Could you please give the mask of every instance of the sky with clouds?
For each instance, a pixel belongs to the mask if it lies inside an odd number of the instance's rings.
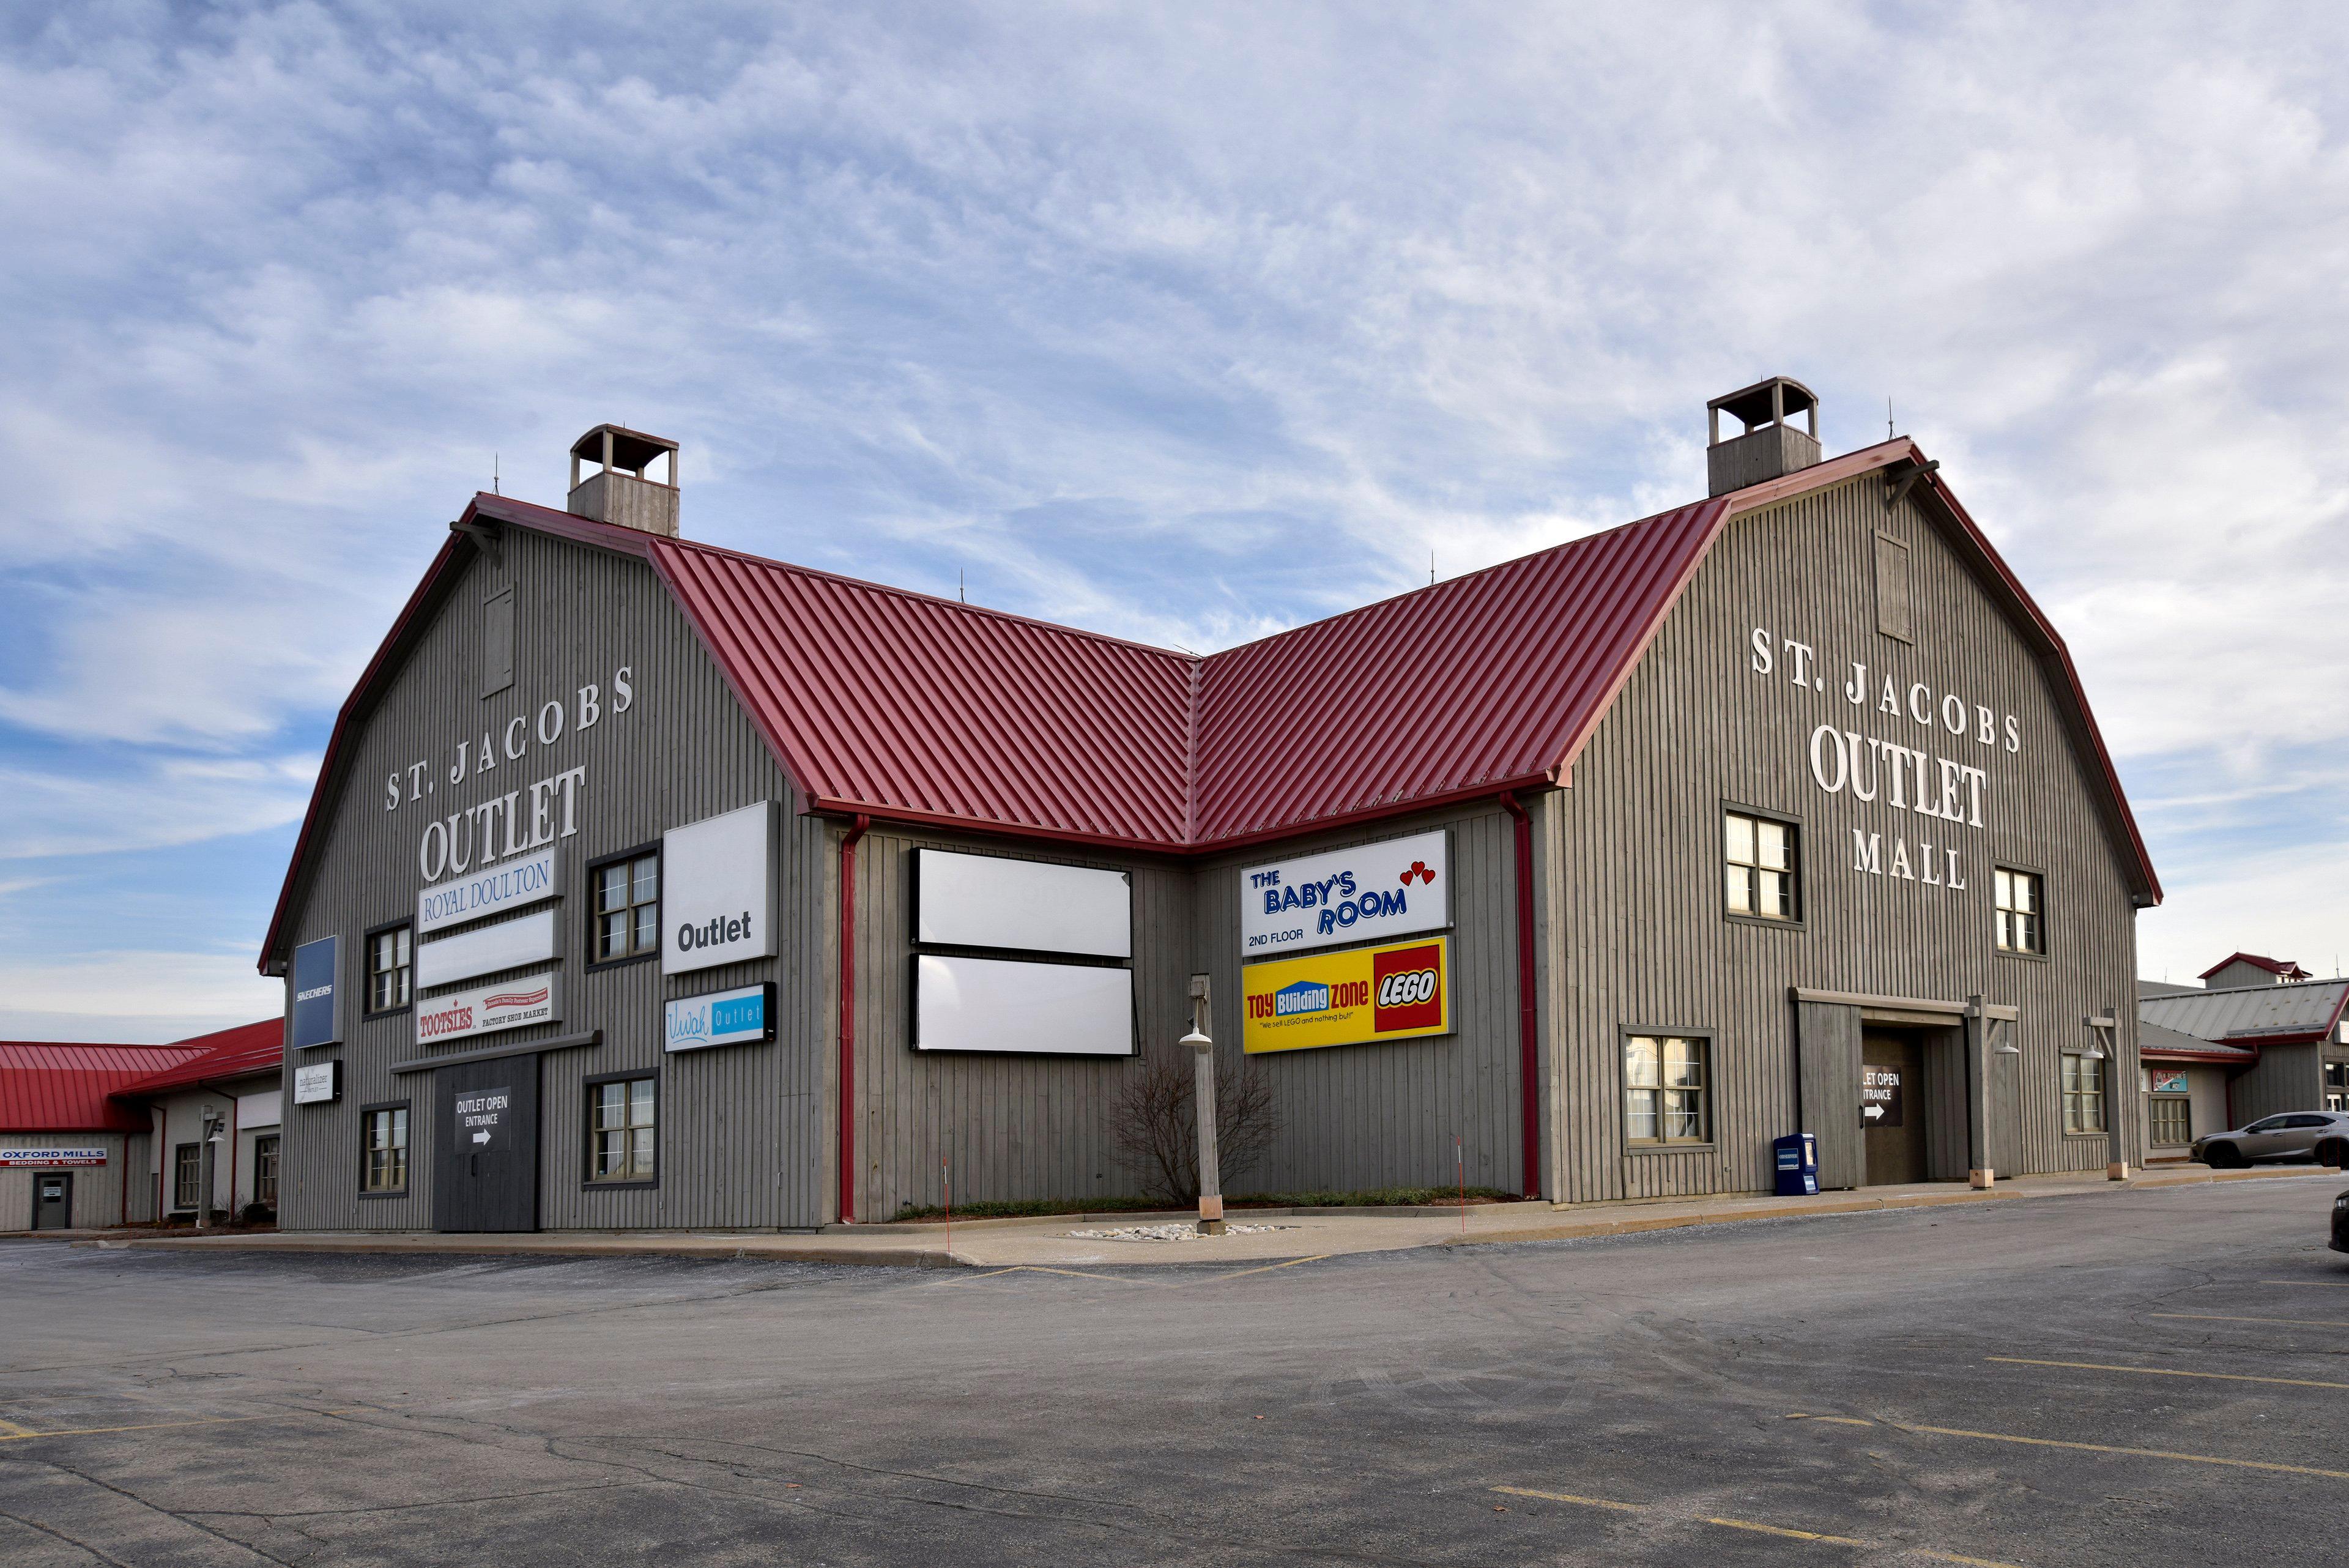
[[[2069,638],[2171,895],[2140,927],[2143,971],[2185,979],[2238,946],[2338,968],[2349,769],[2349,415],[2347,13],[2301,5],[1534,6],[218,5],[78,3],[0,9],[0,1035],[156,1040],[276,1011],[252,964],[333,711],[468,494],[487,485],[559,505],[568,440],[603,419],[683,439],[686,525],[698,538],[988,604],[1194,650],[1222,647],[1413,585],[1538,547],[1702,493],[1704,399],[1775,372],[1816,388],[1831,452],[1880,438],[1888,397]]]

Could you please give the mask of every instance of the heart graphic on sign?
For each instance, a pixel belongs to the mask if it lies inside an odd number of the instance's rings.
[[[1436,873],[1421,861],[1414,861],[1411,867],[1402,873],[1400,880],[1405,886],[1410,885],[1415,878],[1425,884],[1432,884],[1436,878]]]

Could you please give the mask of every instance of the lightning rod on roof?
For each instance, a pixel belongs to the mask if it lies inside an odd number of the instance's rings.
[[[1893,415],[1892,399],[1888,395],[1887,400],[1888,417],[1888,441],[1895,436]]]
[[[1435,557],[1434,552],[1431,549],[1430,563],[1430,583],[1433,587],[1436,580]]]
[[[493,451],[493,493],[502,494],[500,477],[500,454]]]

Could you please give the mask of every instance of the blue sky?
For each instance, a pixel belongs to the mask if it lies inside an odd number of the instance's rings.
[[[559,504],[567,441],[605,418],[682,439],[686,525],[696,537],[937,592],[1165,644],[1225,645],[1445,575],[1675,504],[1702,491],[1703,400],[1775,371],[1817,388],[1831,451],[1880,437],[1888,396],[2068,635],[2172,895],[2140,928],[2145,973],[2185,978],[2237,946],[2336,967],[2349,765],[2349,176],[2341,79],[2349,21],[2315,6],[1747,6],[1639,8],[1289,6],[181,6],[90,4],[0,10],[0,457],[10,478],[0,545],[0,1035],[158,1039],[275,1010],[251,966],[333,711],[464,499],[500,468],[508,493]]]

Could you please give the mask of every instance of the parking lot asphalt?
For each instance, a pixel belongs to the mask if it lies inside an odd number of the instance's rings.
[[[2337,1172],[2305,1178],[1744,1224],[1574,1241],[1369,1254],[1270,1265],[916,1272],[756,1262],[228,1255],[0,1247],[0,1563],[2209,1563],[2330,1562],[2349,1502],[2349,1263],[2323,1245]]]

